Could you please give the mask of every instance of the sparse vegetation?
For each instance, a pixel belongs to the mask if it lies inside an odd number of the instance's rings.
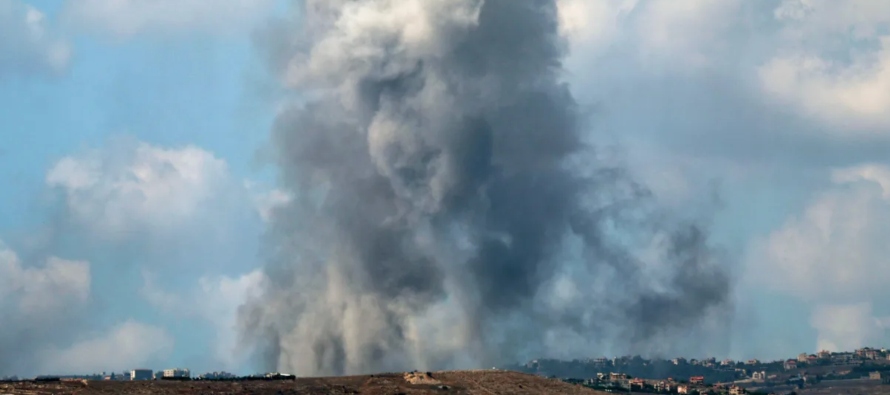
[[[214,381],[92,381],[88,383],[79,381],[67,381],[45,382],[28,381],[0,384],[0,393],[33,394],[126,395],[236,394],[270,395],[309,394],[362,394],[366,395],[417,394],[518,394],[596,394],[597,392],[587,388],[524,373],[496,370],[476,370],[472,371],[417,372],[322,378],[298,378],[294,380]]]

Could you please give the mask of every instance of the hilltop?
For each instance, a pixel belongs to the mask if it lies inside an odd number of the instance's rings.
[[[603,394],[584,387],[525,373],[499,370],[474,370],[470,371],[450,371],[426,373],[393,373],[357,376],[313,378],[298,378],[292,381],[78,381],[48,383],[30,382],[6,383],[0,384],[0,393],[21,393],[97,395],[116,394],[122,395],[225,394],[363,394],[369,395],[386,394],[540,394]]]

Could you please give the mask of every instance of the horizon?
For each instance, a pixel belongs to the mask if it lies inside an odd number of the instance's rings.
[[[764,360],[756,358],[750,358],[746,360],[736,360],[711,356],[695,358],[681,356],[669,357],[645,357],[640,355],[602,356],[598,357],[578,358],[571,360],[563,360],[551,358],[534,358],[524,362],[520,361],[509,365],[521,365],[540,360],[554,360],[566,362],[589,362],[603,357],[610,363],[617,359],[640,357],[644,360],[670,362],[676,359],[683,359],[687,361],[701,361],[713,359],[718,363],[729,360],[743,364],[755,360],[762,364],[780,363],[789,360],[797,360],[797,356],[805,354],[811,357],[825,351],[834,354],[852,354],[859,350],[873,350],[886,352],[888,348],[865,346],[852,350],[833,351],[825,350],[820,350],[813,353],[801,353],[785,358],[770,360]],[[168,367],[160,369],[154,369],[141,367],[118,371],[105,370],[101,372],[64,374],[49,374],[25,375],[21,377],[59,377],[109,375],[113,373],[123,373],[128,374],[133,370],[150,370],[155,373],[170,369],[184,369],[192,372],[188,367]],[[272,373],[293,374],[286,372],[271,372],[235,373],[222,370],[214,370],[199,373],[190,377],[194,378],[209,374],[229,373],[237,377],[244,377],[261,376]],[[379,372],[367,372],[362,374],[387,373],[379,370]],[[461,370],[476,369],[485,369],[481,367],[463,369]],[[302,376],[306,377],[320,377],[318,376]]]
[[[677,0],[425,0],[344,2],[324,0],[155,0],[92,1],[0,0],[0,251],[0,376],[132,366],[182,366],[201,372],[287,372],[311,376],[408,369],[432,370],[498,366],[539,358],[570,360],[592,355],[719,355],[734,360],[774,360],[804,350],[854,350],[870,344],[890,344],[890,266],[886,262],[890,216],[890,2],[811,0]]]

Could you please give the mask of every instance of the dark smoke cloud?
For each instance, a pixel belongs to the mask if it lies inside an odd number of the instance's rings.
[[[560,74],[565,45],[559,34],[554,0],[312,1],[302,2],[300,25],[284,23],[259,37],[276,72],[310,99],[281,113],[274,127],[273,139],[284,185],[296,195],[290,204],[275,211],[267,271],[270,281],[263,298],[244,305],[238,314],[243,336],[258,346],[266,367],[305,375],[354,373],[417,368],[428,369],[484,366],[562,351],[569,355],[605,349],[659,350],[659,343],[726,305],[729,284],[726,267],[708,244],[706,229],[694,224],[678,224],[657,209],[645,187],[634,182],[622,168],[601,157],[582,132],[585,122]]]

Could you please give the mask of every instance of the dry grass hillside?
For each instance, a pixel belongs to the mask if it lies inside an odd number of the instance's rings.
[[[421,394],[580,394],[598,394],[598,392],[559,381],[522,373],[496,370],[477,370],[475,371],[417,372],[322,378],[299,378],[294,381],[186,382],[153,381],[137,382],[119,382],[103,381],[40,383],[25,382],[0,384],[0,394],[95,394],[138,395],[159,394],[211,394],[215,395],[232,394],[278,395],[293,394],[364,394],[368,395]]]

